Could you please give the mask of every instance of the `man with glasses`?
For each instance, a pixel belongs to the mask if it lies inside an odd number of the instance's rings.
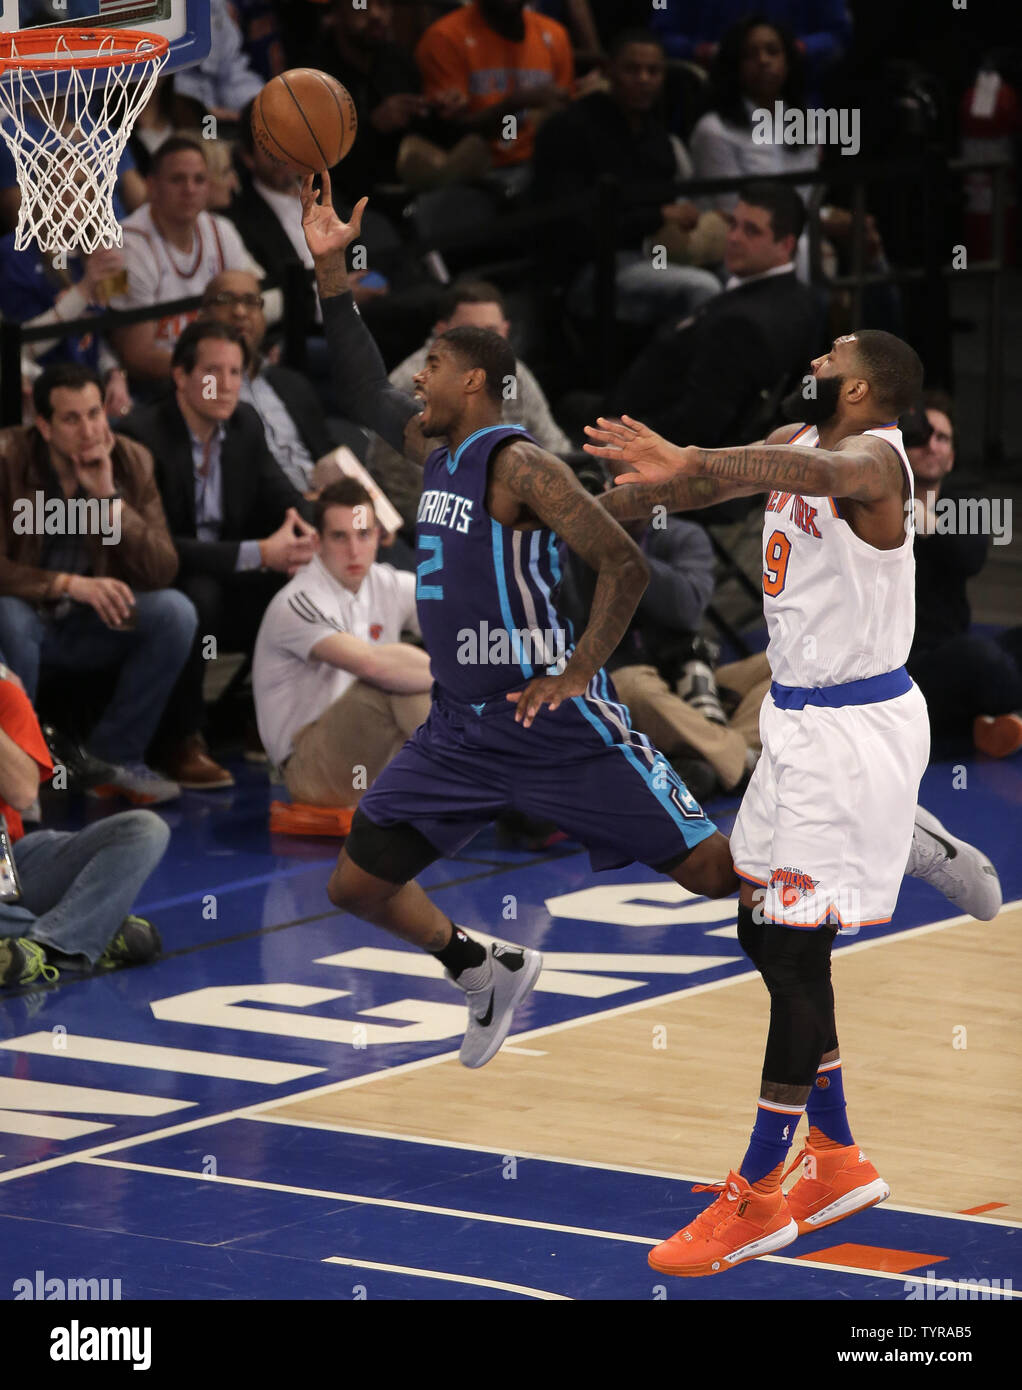
[[[263,352],[267,328],[259,279],[248,271],[232,270],[216,275],[205,291],[202,317],[235,326],[244,338],[250,354],[249,369],[244,373],[239,399],[252,406],[261,419],[270,451],[283,473],[297,490],[306,495],[314,490],[313,473],[316,461],[335,447],[323,408],[315,391],[300,373],[268,361]]]

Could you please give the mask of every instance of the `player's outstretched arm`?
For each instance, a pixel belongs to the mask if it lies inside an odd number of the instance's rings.
[[[368,198],[362,198],[354,208],[349,223],[342,222],[332,205],[329,173],[324,173],[318,194],[311,175],[306,177],[302,185],[303,230],[314,261],[333,376],[334,390],[339,413],[375,431],[393,448],[421,466],[430,450],[415,421],[421,407],[419,401],[389,383],[385,366],[373,337],[363,321],[350,291],[345,255],[347,247],[358,237]]]
[[[655,506],[665,507],[668,512],[685,511],[707,507],[732,498],[766,490],[762,485],[750,486],[718,478],[692,476],[684,467],[684,451],[637,421],[626,416],[620,421],[599,418],[596,426],[586,426],[586,433],[596,442],[582,445],[587,452],[620,463],[628,463],[634,471],[614,479],[622,485],[599,497],[600,504],[616,521],[651,520]]]
[[[494,458],[490,473],[493,484],[561,537],[576,554],[598,574],[588,622],[561,677],[540,677],[509,697],[518,701],[516,719],[528,726],[544,702],[555,710],[562,700],[581,693],[623,639],[648,582],[649,568],[637,546],[584,488],[563,461],[525,440],[508,443]]]
[[[875,436],[858,435],[844,439],[832,450],[769,443],[731,448],[707,449],[672,445],[626,415],[619,421],[599,420],[597,428],[586,426],[586,432],[600,444],[583,446],[587,451],[631,468],[616,475],[618,484],[676,485],[672,496],[685,495],[681,485],[687,480],[711,479],[748,494],[774,488],[795,494],[846,498],[867,504],[901,496],[904,476],[895,450]]]

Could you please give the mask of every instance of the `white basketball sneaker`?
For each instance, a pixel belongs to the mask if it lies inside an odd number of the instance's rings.
[[[479,988],[467,989],[446,970],[445,974],[466,994],[469,1013],[468,1025],[459,1056],[460,1064],[473,1069],[481,1067],[496,1054],[510,1029],[514,1010],[532,991],[542,967],[542,956],[538,951],[503,942],[491,942],[488,953],[490,978]]]
[[[911,850],[905,874],[919,878],[935,887],[952,903],[979,920],[988,921],[996,917],[1002,903],[1002,891],[996,869],[986,856],[974,846],[952,835],[937,818],[921,806],[917,806]]]

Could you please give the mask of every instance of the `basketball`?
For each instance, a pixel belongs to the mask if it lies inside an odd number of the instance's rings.
[[[284,72],[267,83],[255,99],[252,114],[252,133],[257,146],[269,157],[303,175],[324,172],[340,162],[350,150],[357,132],[357,114],[353,98],[341,83],[327,73],[309,68],[295,68]]]

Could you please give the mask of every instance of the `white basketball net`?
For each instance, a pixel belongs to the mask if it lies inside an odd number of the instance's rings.
[[[72,51],[62,34],[55,35],[52,70],[0,63],[0,131],[14,158],[21,199],[15,246],[24,251],[33,238],[43,251],[91,251],[123,245],[123,232],[114,214],[113,201],[119,163],[137,116],[150,100],[167,55],[166,46],[140,40],[123,62],[101,67],[69,65],[67,59],[84,56],[81,48]],[[97,56],[113,53],[124,38],[111,31],[91,51]],[[13,39],[13,58],[18,56],[16,34]]]

